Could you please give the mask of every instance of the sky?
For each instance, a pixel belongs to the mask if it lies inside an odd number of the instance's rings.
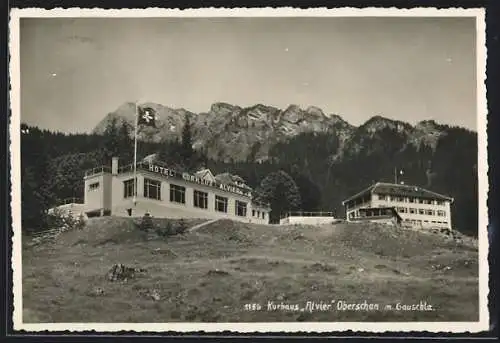
[[[476,131],[476,85],[475,18],[359,17],[213,18],[22,18],[20,26],[21,92],[21,120],[27,124],[64,132],[89,132],[108,114],[127,101],[149,101],[197,112],[206,112],[214,102],[225,102],[245,107],[260,103],[284,109],[294,103],[305,109],[311,105],[319,107],[327,114],[337,114],[353,125],[359,125],[373,116],[378,115],[415,124],[419,121],[433,119],[439,123],[462,126]]]

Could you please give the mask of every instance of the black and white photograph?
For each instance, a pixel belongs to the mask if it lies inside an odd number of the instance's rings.
[[[488,191],[485,27],[483,9],[281,9],[109,10],[107,9],[12,10],[10,45],[11,110],[10,135],[13,229],[14,329],[32,331],[95,331],[266,332],[398,331],[477,332],[488,329],[487,196]]]

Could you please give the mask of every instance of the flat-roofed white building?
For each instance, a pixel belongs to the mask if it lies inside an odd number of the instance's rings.
[[[270,205],[253,201],[251,188],[239,177],[226,173],[214,176],[208,168],[193,174],[172,170],[158,162],[146,161],[138,163],[136,167],[136,200],[134,204],[134,174],[133,165],[119,167],[117,158],[113,158],[111,168],[107,166],[92,169],[86,172],[84,179],[85,184],[84,205],[86,213],[89,217],[105,215],[128,216],[138,217],[148,213],[155,217],[178,219],[183,218],[202,218],[213,219],[224,218],[253,223],[265,224],[269,222]]]
[[[309,225],[318,225],[331,224],[337,221],[334,217],[333,212],[328,212],[318,211],[314,212],[302,211],[295,212],[289,212],[285,214],[280,220],[280,225],[298,224]]]
[[[401,218],[403,225],[418,227],[433,227],[452,228],[451,215],[451,205],[453,202],[453,198],[417,186],[377,182],[369,187],[341,202],[346,207],[346,217],[347,221],[355,221],[368,212],[359,210],[363,208],[383,208],[394,207]]]

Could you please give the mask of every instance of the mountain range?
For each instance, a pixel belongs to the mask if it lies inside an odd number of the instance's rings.
[[[399,169],[397,181],[429,189],[455,199],[452,209],[452,221],[457,229],[468,234],[477,235],[478,203],[478,141],[476,132],[459,127],[439,124],[434,121],[421,121],[415,125],[378,116],[372,117],[360,126],[353,126],[337,114],[326,114],[317,107],[301,108],[293,104],[284,109],[259,104],[249,107],[242,107],[225,103],[214,103],[207,112],[195,113],[182,109],[174,109],[158,104],[146,103],[157,111],[156,127],[140,127],[139,134],[138,158],[157,153],[163,154],[162,158],[173,158],[169,163],[175,163],[180,145],[162,142],[180,139],[186,116],[192,124],[192,144],[199,150],[192,162],[219,174],[228,172],[239,176],[255,190],[266,176],[281,170],[293,177],[300,192],[301,209],[305,211],[334,211],[339,218],[344,213],[343,200],[376,182],[394,182]],[[96,126],[92,134],[63,134],[26,126],[22,139],[22,165],[26,199],[23,203],[26,218],[35,226],[39,223],[39,209],[52,206],[61,199],[83,196],[83,170],[110,163],[111,156],[120,156],[124,164],[132,161],[132,141],[105,129],[111,124],[126,125],[132,129],[135,121],[135,103],[125,103],[102,119]],[[46,189],[48,195],[40,198],[40,189]]]
[[[303,109],[296,105],[291,105],[284,109],[258,104],[248,108],[221,102],[212,104],[208,112],[194,113],[185,109],[174,109],[157,103],[145,103],[140,105],[152,107],[157,113],[156,127],[141,127],[138,132],[139,140],[157,142],[179,139],[186,116],[192,124],[194,148],[203,150],[210,158],[222,161],[265,161],[269,159],[270,150],[275,144],[286,141],[302,133],[327,133],[336,137],[339,146],[335,153],[327,157],[336,164],[349,156],[357,155],[363,149],[370,149],[368,145],[381,131],[389,130],[397,134],[404,142],[403,146],[412,145],[418,150],[424,146],[435,150],[440,137],[447,134],[448,125],[441,125],[431,120],[419,122],[415,125],[379,116],[374,116],[360,126],[353,126],[337,114],[325,114],[322,109],[313,106]],[[119,125],[125,123],[133,129],[135,114],[135,103],[126,103],[104,117],[94,128],[93,133],[101,135],[112,120]]]

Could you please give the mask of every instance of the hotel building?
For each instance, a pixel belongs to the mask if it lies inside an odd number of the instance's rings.
[[[347,221],[356,221],[360,218],[369,215],[377,216],[376,209],[388,208],[393,207],[401,217],[402,225],[417,227],[431,227],[452,228],[451,217],[451,205],[453,202],[453,198],[424,189],[420,187],[400,184],[395,184],[378,182],[350,197],[342,202],[346,210],[346,217]],[[361,209],[370,208],[376,211],[370,211],[360,210]]]
[[[133,165],[119,167],[118,158],[113,158],[111,168],[106,166],[92,169],[85,173],[84,181],[85,185],[84,202],[85,213],[90,217],[95,216],[109,215],[138,217],[148,213],[154,217],[173,218],[171,219],[190,218],[215,219],[224,218],[252,223],[267,224],[269,221],[270,205],[257,202],[252,198],[252,189],[239,177],[226,173],[214,176],[209,169],[205,169],[193,174],[173,170],[157,162],[139,162],[136,167],[136,190],[134,191],[134,174]]]

